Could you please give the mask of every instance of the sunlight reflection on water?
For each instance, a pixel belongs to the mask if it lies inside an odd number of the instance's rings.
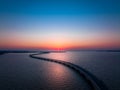
[[[22,90],[89,90],[90,88],[88,84],[84,81],[84,79],[79,76],[74,72],[68,68],[62,65],[50,62],[39,60],[31,58],[28,55],[30,54],[6,54],[1,56],[0,57],[0,89],[3,90],[15,90],[13,89]]]
[[[46,54],[36,55],[39,56],[45,57],[49,58],[62,60],[69,61],[70,59],[70,55],[67,53],[48,53],[50,54]]]
[[[120,60],[120,52],[104,52],[88,51],[89,52],[85,51],[77,51],[75,52],[58,53],[54,53],[39,55],[37,56],[41,56],[46,58],[50,58],[54,59],[61,60],[73,63],[80,66],[81,67],[82,67],[90,72],[94,75],[96,76],[103,81],[104,81],[104,82],[110,90],[117,89],[117,90],[120,89],[119,82],[120,84],[120,72],[119,68],[120,70],[120,64],[119,66]]]

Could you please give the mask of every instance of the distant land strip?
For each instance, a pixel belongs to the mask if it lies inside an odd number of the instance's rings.
[[[91,87],[91,90],[108,90],[108,89],[102,81],[97,78],[89,72],[81,67],[70,62],[68,62],[60,60],[53,59],[41,57],[36,56],[42,54],[48,54],[53,52],[48,52],[50,51],[46,52],[42,52],[34,54],[32,54],[28,55],[32,58],[38,59],[41,60],[48,61],[56,63],[61,64],[73,70],[77,73],[84,78]]]

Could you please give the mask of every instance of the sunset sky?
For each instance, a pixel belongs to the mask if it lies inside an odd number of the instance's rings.
[[[120,49],[120,1],[118,0],[0,0],[0,50],[7,49]]]

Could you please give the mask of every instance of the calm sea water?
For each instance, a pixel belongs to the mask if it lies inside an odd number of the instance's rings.
[[[62,65],[61,65],[54,63],[43,61],[35,59],[29,57],[29,54],[7,54],[3,55],[0,55],[0,90],[90,90],[90,86],[86,83],[86,81],[77,74],[68,68]],[[57,54],[58,56],[51,54],[54,55],[50,57],[58,57],[59,55],[62,57],[68,53],[61,55],[62,54]],[[64,60],[68,60],[66,59],[64,58]],[[49,55],[51,55],[50,53]]]
[[[57,59],[69,62],[71,62],[78,65],[82,67],[90,72],[98,78],[104,82],[109,89],[110,90],[120,90],[120,52],[100,52],[90,51],[92,52],[82,51],[80,52],[76,51],[78,52],[74,52],[58,53],[53,53],[40,55],[40,56],[50,58]]]

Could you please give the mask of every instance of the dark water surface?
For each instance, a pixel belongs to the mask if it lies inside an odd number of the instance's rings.
[[[58,53],[53,53],[40,55],[40,56],[49,58],[62,60],[64,61],[71,62],[82,67],[90,72],[98,78],[102,80],[106,85],[109,89],[110,90],[120,90],[120,52],[97,52],[93,51],[89,52],[85,51],[78,51],[80,52],[76,51],[78,52],[74,52]]]
[[[38,60],[34,59],[29,57],[29,54],[7,54],[3,55],[0,55],[0,90],[90,90],[90,89],[89,85],[85,82],[83,78],[82,78],[77,74],[68,68],[62,65],[61,65],[54,63]],[[56,54],[54,57],[52,56],[53,58],[56,57]],[[60,55],[58,54],[57,54],[58,56]],[[64,57],[64,56],[65,55],[61,56]],[[49,55],[51,55],[50,53]],[[65,58],[64,59],[65,61]]]

